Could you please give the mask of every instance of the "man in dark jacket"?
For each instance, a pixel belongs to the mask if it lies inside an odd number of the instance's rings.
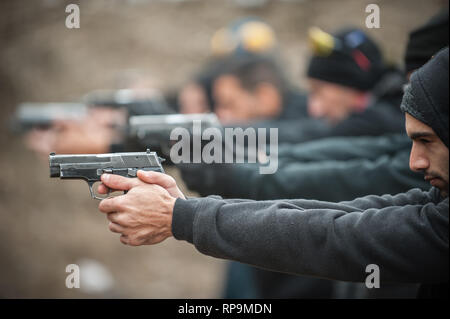
[[[277,200],[273,201],[227,200],[217,197],[185,199],[173,179],[165,175],[153,172],[138,172],[139,180],[106,174],[102,176],[103,185],[99,187],[99,192],[107,193],[106,187],[128,191],[127,195],[103,200],[99,206],[100,211],[108,214],[111,231],[123,234],[120,239],[124,244],[133,245],[156,244],[172,236],[179,240],[185,240],[195,245],[200,252],[216,257],[234,260],[281,272],[315,276],[337,280],[363,282],[367,279],[366,268],[376,266],[379,270],[381,284],[389,282],[422,284],[422,296],[440,297],[448,295],[448,236],[449,134],[448,75],[449,51],[447,47],[435,56],[432,60],[413,74],[402,102],[402,109],[405,113],[406,130],[413,143],[410,159],[410,169],[423,173],[433,187],[427,192],[416,189],[398,195],[368,196],[351,201],[336,203],[307,200]]]

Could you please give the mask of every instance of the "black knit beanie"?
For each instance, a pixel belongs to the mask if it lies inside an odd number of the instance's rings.
[[[333,50],[327,55],[314,52],[309,64],[307,72],[308,77],[334,83],[364,91],[369,91],[375,86],[382,76],[385,70],[382,54],[375,42],[371,39],[361,30],[346,28],[332,35],[335,43]]]
[[[424,25],[415,30],[410,33],[406,51],[405,54],[405,71],[408,73],[419,68],[427,62],[431,57],[435,53],[449,44],[449,9],[447,6],[446,8],[433,17]]]
[[[427,63],[412,74],[409,85],[406,89],[400,108],[418,120],[431,127],[444,144],[449,148],[449,51],[448,47],[438,53]]]

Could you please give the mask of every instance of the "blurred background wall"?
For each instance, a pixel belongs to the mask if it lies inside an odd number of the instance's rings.
[[[377,3],[381,10],[381,28],[367,31],[381,44],[388,60],[401,64],[408,32],[428,19],[445,1],[393,0],[284,0],[239,0],[114,0],[1,0],[0,5],[0,99],[1,103],[0,152],[0,298],[73,298],[88,297],[161,298],[197,298],[220,297],[222,286],[224,262],[200,254],[192,246],[171,239],[158,246],[126,247],[119,242],[117,235],[108,231],[106,218],[97,211],[97,201],[91,199],[85,182],[49,180],[47,160],[38,158],[24,147],[21,139],[8,131],[7,119],[18,102],[74,101],[90,90],[115,87],[119,76],[126,70],[134,69],[152,77],[160,88],[165,90],[178,87],[188,79],[209,55],[209,39],[217,29],[240,17],[257,15],[274,27],[290,78],[301,87],[308,50],[306,35],[308,27],[316,25],[330,32],[343,25],[364,26],[366,4]],[[88,285],[83,289],[67,289],[65,266],[72,263],[83,265],[98,282],[93,288]],[[65,6],[70,3],[80,4],[81,29],[66,29]],[[177,170],[170,170],[171,174],[177,176]]]

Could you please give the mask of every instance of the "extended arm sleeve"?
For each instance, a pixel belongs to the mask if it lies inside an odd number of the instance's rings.
[[[347,200],[371,194],[379,195],[401,193],[413,188],[429,189],[429,184],[423,180],[423,175],[411,171],[408,167],[411,143],[408,137],[400,135],[384,136],[383,137],[331,138],[299,145],[280,146],[278,160],[278,170],[273,174],[260,174],[260,168],[258,164],[243,164],[201,165],[197,168],[192,164],[182,169],[183,177],[189,188],[197,191],[203,196],[218,194],[227,198],[244,198],[260,200],[288,198],[296,198],[315,199],[327,201],[337,201]]]
[[[299,144],[282,144],[279,146],[278,157],[284,160],[294,162],[313,162],[334,160],[339,161],[343,161],[357,159],[361,159],[374,160],[384,155],[391,155],[401,150],[410,150],[412,144],[410,138],[405,134],[390,134],[386,135],[378,136],[339,137],[331,137]]]
[[[369,196],[349,202],[334,203],[309,200],[284,200],[274,201],[226,200],[216,197],[185,200],[178,199],[175,206],[172,227],[174,238],[192,243],[200,252],[214,257],[234,260],[271,270],[302,275],[308,275],[347,281],[364,281],[367,274],[365,270],[367,265],[374,264],[379,265],[382,282],[429,283],[448,281],[448,199],[434,204],[430,194],[414,188],[407,193],[394,196]]]
[[[401,193],[413,188],[429,189],[429,184],[423,180],[423,175],[412,172],[408,167],[409,149],[393,155],[384,155],[374,160],[368,159],[355,159],[344,161],[298,162],[282,163],[275,174],[267,175],[261,175],[256,167],[248,165],[234,166],[220,178],[222,189],[221,195],[229,198],[240,197],[258,200],[289,198],[295,198],[316,199],[328,201],[341,201],[372,194],[376,195]]]

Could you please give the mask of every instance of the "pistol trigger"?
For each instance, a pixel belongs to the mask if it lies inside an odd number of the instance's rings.
[[[88,183],[89,190],[92,198],[97,199],[95,194],[92,188],[94,184],[94,182],[89,182],[88,180],[87,184]]]

